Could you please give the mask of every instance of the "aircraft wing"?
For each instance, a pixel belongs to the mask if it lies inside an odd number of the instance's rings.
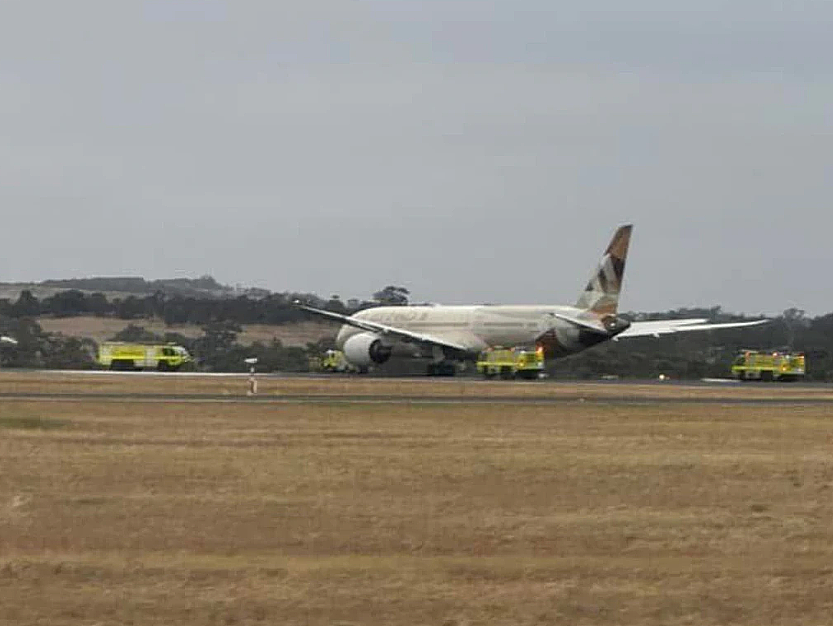
[[[682,332],[710,330],[751,326],[759,325],[768,322],[766,319],[746,322],[708,323],[706,319],[700,318],[693,319],[662,320],[639,322],[632,322],[629,328],[616,336],[614,340],[622,338],[651,336],[658,337],[662,335]]]
[[[401,341],[431,345],[466,353],[480,350],[481,346],[473,342],[468,346],[459,339],[451,340],[429,334],[416,332],[336,313],[307,306],[299,303],[294,303],[297,307],[319,316],[383,336],[392,337]]]

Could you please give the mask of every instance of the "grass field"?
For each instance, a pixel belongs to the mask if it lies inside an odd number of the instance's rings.
[[[520,624],[828,624],[833,613],[833,405],[568,402],[547,406],[499,403],[499,395],[516,386],[360,381],[357,392],[368,393],[376,383],[383,393],[495,393],[494,405],[285,404],[188,402],[0,400],[0,624]],[[228,380],[170,378],[178,393],[216,393]],[[53,377],[40,380],[40,389],[98,390],[101,381]],[[142,393],[151,377],[110,377],[112,388]],[[0,375],[0,392],[32,384],[36,375]],[[559,385],[518,385],[530,394],[558,393]],[[286,382],[340,390],[343,380]],[[614,384],[621,394],[645,395],[644,389]],[[737,393],[787,393],[743,387]],[[675,388],[647,386],[664,395]]]
[[[170,332],[179,333],[187,337],[196,338],[203,334],[202,327],[192,324],[168,326],[160,319],[123,320],[114,318],[83,316],[60,318],[44,316],[36,320],[46,332],[57,332],[69,336],[92,339],[99,343],[109,340],[115,335],[131,324],[144,327],[148,331],[161,335]],[[316,342],[324,338],[335,336],[338,326],[331,323],[314,321],[305,321],[297,323],[278,325],[256,324],[245,324],[241,326],[242,330],[236,338],[241,345],[250,345],[257,341],[268,344],[274,339],[278,339],[286,346],[306,346],[307,342]]]

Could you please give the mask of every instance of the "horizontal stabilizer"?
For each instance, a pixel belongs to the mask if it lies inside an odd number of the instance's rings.
[[[736,328],[759,325],[770,321],[766,319],[744,322],[709,323],[704,319],[669,320],[659,320],[640,322],[632,322],[630,327],[613,339],[617,340],[623,338],[652,336],[657,337],[667,334],[720,329],[727,328]]]
[[[608,334],[608,330],[604,326],[599,320],[587,320],[558,313],[553,312],[549,314],[555,318],[569,323],[583,329],[602,334]]]

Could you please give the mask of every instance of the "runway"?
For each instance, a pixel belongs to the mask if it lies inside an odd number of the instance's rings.
[[[829,388],[833,392],[833,384],[825,382],[804,381],[800,382],[780,383],[743,382],[730,378],[711,378],[685,380],[661,379],[654,378],[646,379],[613,378],[609,379],[583,379],[569,380],[550,378],[523,382],[523,384],[543,385],[560,384],[575,384],[608,386],[613,385],[645,385],[691,387],[755,386],[788,387],[792,389],[813,388]],[[462,382],[487,385],[496,385],[516,382],[495,379],[489,380],[467,375],[454,377],[402,376],[313,373],[308,372],[300,373],[288,372],[264,373],[256,372],[258,380],[375,381],[404,381],[417,384],[453,384]],[[0,375],[4,372],[30,373],[48,377],[62,376],[132,378],[201,379],[248,379],[250,372],[162,372],[154,370],[130,371],[90,370],[1,370]]]
[[[720,380],[692,381],[562,381],[558,380],[524,381],[488,381],[471,378],[410,378],[267,374],[257,375],[259,394],[249,395],[249,374],[68,371],[6,371],[0,372],[0,401],[29,401],[125,403],[306,404],[331,405],[452,405],[551,406],[579,403],[614,405],[674,404],[833,405],[833,386],[822,384],[745,384]]]
[[[162,404],[166,403],[191,404],[255,404],[302,405],[456,405],[553,406],[580,403],[603,405],[668,405],[672,404],[701,405],[767,405],[802,406],[833,405],[833,400],[817,398],[809,399],[765,399],[719,398],[683,399],[641,397],[616,399],[606,398],[553,398],[549,399],[519,398],[503,398],[496,400],[485,398],[412,397],[395,397],[363,398],[336,396],[261,396],[249,397],[167,395],[43,394],[0,394],[0,401],[82,402]]]
[[[674,388],[664,388],[662,394],[652,393],[640,386],[617,386],[623,393],[610,393],[611,388],[595,390],[586,386],[577,389],[566,383],[560,383],[551,395],[541,395],[514,393],[490,394],[479,395],[469,385],[455,393],[437,393],[427,389],[421,394],[411,390],[405,393],[391,393],[381,389],[376,395],[363,390],[356,393],[345,390],[338,393],[328,393],[326,389],[315,393],[282,392],[271,389],[263,393],[248,396],[243,386],[239,386],[235,392],[173,391],[162,392],[149,390],[133,391],[129,389],[108,391],[86,389],[70,390],[50,390],[48,384],[41,390],[0,390],[0,402],[75,402],[119,404],[158,404],[173,403],[184,404],[291,405],[438,405],[503,406],[508,410],[514,406],[560,406],[574,404],[616,405],[621,406],[650,405],[757,405],[780,406],[816,406],[833,405],[833,393],[801,394],[799,389],[789,394],[764,394],[718,393],[706,387],[712,393],[697,393],[697,388],[680,389],[676,394]]]

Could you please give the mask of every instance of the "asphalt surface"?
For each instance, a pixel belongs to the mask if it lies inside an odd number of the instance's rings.
[[[557,384],[562,385],[578,384],[587,385],[646,385],[692,387],[748,386],[752,388],[770,387],[774,388],[805,389],[829,388],[833,393],[833,384],[822,382],[801,382],[779,383],[743,382],[730,378],[704,378],[699,380],[645,379],[602,379],[580,380],[551,378],[529,381],[504,381],[497,379],[487,380],[473,376],[441,377],[415,376],[384,376],[324,373],[256,373],[258,380],[345,380],[368,381],[405,381],[417,383],[458,383],[463,382],[490,385],[518,382],[541,385]],[[15,370],[21,373],[28,373],[49,376],[93,376],[132,377],[231,378],[245,379],[251,375],[247,372],[161,372],[153,370],[132,372],[103,370]]]
[[[372,396],[283,394],[279,395],[232,396],[220,394],[106,393],[0,392],[0,401],[112,402],[159,403],[271,404],[406,405],[501,405],[550,406],[580,403],[604,405],[667,405],[678,404],[727,405],[775,405],[790,406],[813,405],[833,405],[833,397],[760,397],[756,398],[723,396],[719,397],[664,397],[631,395],[620,397],[595,397],[578,394],[566,394],[555,397],[508,396],[460,397],[411,395],[376,395]]]
[[[44,391],[5,391],[0,384],[0,401],[111,402],[167,403],[269,404],[414,405],[504,405],[551,406],[575,403],[587,403],[603,405],[697,404],[710,405],[833,405],[833,386],[828,383],[740,383],[731,379],[707,379],[699,381],[621,380],[573,381],[550,379],[520,383],[524,385],[568,388],[580,385],[581,389],[569,390],[550,397],[531,394],[475,396],[471,390],[485,384],[491,387],[519,383],[514,381],[485,380],[468,377],[437,378],[431,377],[374,377],[325,374],[257,374],[258,380],[314,380],[370,382],[410,382],[415,386],[407,394],[329,393],[281,393],[272,391],[248,397],[243,391],[248,373],[178,373],[45,370],[24,372],[44,377]],[[155,377],[212,378],[235,378],[240,380],[241,395],[198,392],[192,393],[63,391],[49,392],[49,379],[59,376],[84,378],[98,376],[144,379]],[[680,395],[628,392],[618,396],[608,391],[599,395],[593,393],[592,388],[607,389],[634,385],[680,390]],[[420,393],[421,384],[466,383],[468,390],[464,396],[454,396]],[[765,389],[774,391],[772,395],[752,397],[734,393],[741,389]],[[724,388],[725,394],[695,395],[691,391],[697,388]],[[801,395],[802,391],[817,391],[828,389],[832,392],[821,396]]]

